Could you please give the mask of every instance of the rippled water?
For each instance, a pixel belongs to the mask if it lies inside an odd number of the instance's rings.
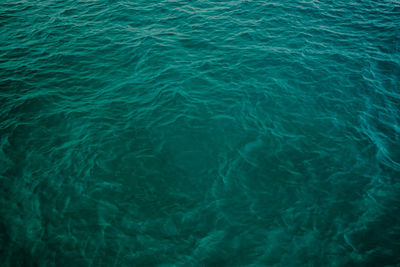
[[[0,3],[0,259],[5,266],[345,266],[400,266],[400,256],[400,4],[399,0],[311,1],[214,1],[208,0],[190,1],[17,1],[5,0]]]

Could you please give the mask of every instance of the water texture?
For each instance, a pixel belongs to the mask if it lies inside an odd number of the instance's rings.
[[[239,0],[157,1],[85,1],[53,0],[33,1],[3,0],[0,4],[0,259],[2,266],[400,266],[400,1],[393,0],[314,1],[310,0],[252,1]]]

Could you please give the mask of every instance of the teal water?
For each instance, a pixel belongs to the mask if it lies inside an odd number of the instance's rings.
[[[0,258],[3,266],[400,266],[400,2],[396,0],[314,1],[310,0],[278,1],[117,1],[17,1],[5,0],[0,3]]]

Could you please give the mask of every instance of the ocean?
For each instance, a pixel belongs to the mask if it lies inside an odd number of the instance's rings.
[[[338,266],[400,266],[400,2],[396,0],[283,0],[279,1],[241,0],[224,1],[130,0],[44,0],[40,1],[4,0],[0,2],[0,261],[2,266]]]

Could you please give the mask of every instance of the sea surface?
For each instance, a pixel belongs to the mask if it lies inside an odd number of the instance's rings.
[[[0,4],[0,266],[350,266],[400,266],[400,0],[265,0],[197,1],[109,0],[89,1],[51,0],[36,1],[2,0]]]

